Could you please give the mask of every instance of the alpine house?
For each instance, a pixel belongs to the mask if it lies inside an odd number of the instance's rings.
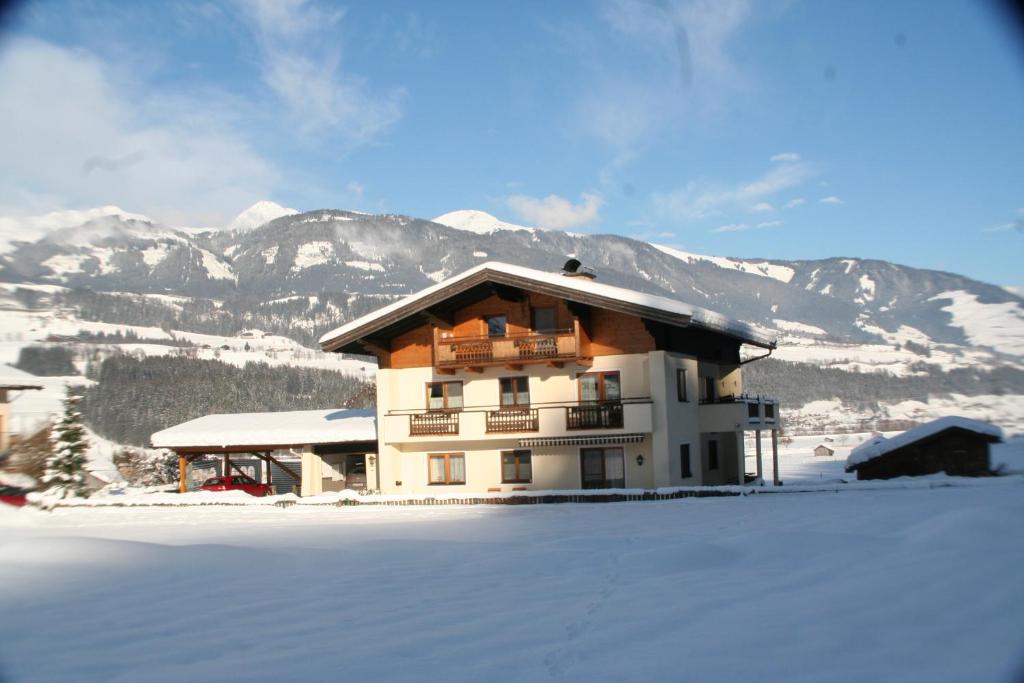
[[[756,431],[757,478],[761,477],[761,430],[771,431],[774,456],[779,423],[777,402],[743,394],[741,345],[772,351],[776,341],[753,326],[672,299],[599,283],[571,259],[560,274],[495,262],[480,265],[344,325],[320,337],[324,351],[374,355],[377,359],[377,457],[368,460],[367,481],[377,481],[383,493],[422,494],[440,490],[472,492],[614,488],[648,489],[660,487],[744,483],[745,475],[744,431]]]

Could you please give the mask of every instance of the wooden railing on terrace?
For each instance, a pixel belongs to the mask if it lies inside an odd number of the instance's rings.
[[[429,411],[421,413],[409,415],[410,436],[439,435],[457,435],[459,431],[459,413],[454,411]]]
[[[435,342],[434,357],[436,367],[448,367],[495,364],[554,361],[577,358],[578,354],[578,342],[575,330],[561,330],[548,333],[533,333],[495,337],[482,336],[462,337],[438,337]]]
[[[531,409],[504,409],[493,411],[488,411],[486,415],[486,432],[491,433],[533,432],[539,430],[539,412],[537,408]]]
[[[580,403],[579,405],[566,407],[566,428],[570,430],[589,429],[622,428],[624,423],[622,402],[585,403]]]

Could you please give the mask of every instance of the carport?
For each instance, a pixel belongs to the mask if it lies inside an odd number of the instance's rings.
[[[272,484],[272,471],[275,466],[292,478],[304,496],[319,493],[324,489],[323,480],[324,454],[344,456],[343,463],[358,462],[358,455],[363,457],[362,487],[376,487],[376,459],[377,443],[375,410],[330,409],[325,410],[258,413],[214,414],[198,418],[155,433],[151,437],[152,447],[170,449],[179,456],[179,492],[187,491],[189,466],[194,461],[207,455],[223,458],[222,472],[226,476],[232,473],[245,474],[232,460],[232,456],[253,456],[265,462],[263,469],[265,483]],[[279,459],[282,452],[302,456],[300,471]],[[348,472],[343,469],[337,473],[343,483]]]

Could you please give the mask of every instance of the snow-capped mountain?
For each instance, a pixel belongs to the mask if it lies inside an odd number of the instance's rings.
[[[275,219],[285,216],[295,215],[300,212],[294,209],[284,207],[272,201],[262,200],[254,204],[242,212],[228,224],[227,229],[237,231],[246,231],[263,225]]]
[[[453,228],[483,235],[490,234],[499,230],[531,231],[536,229],[505,222],[486,212],[477,210],[457,210],[434,218],[433,222]]]
[[[29,241],[41,238],[54,231],[81,226],[90,222],[111,218],[121,221],[134,221],[153,223],[147,216],[126,211],[114,205],[109,205],[83,210],[60,210],[37,216],[23,217],[0,217],[0,253],[12,249],[14,241]]]

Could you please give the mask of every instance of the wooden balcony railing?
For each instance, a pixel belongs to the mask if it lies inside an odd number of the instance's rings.
[[[578,354],[577,338],[574,330],[495,337],[480,336],[472,337],[439,337],[435,343],[435,362],[437,367],[469,366],[473,365],[553,361],[576,358]]]
[[[601,403],[580,403],[579,405],[566,407],[566,430],[622,428],[624,424],[623,405],[619,402],[603,402]]]
[[[451,411],[430,411],[422,413],[409,415],[410,436],[437,435],[457,435],[459,431],[459,413]]]
[[[533,409],[503,409],[495,411],[488,411],[486,415],[486,433],[534,432],[539,430],[539,409]]]

